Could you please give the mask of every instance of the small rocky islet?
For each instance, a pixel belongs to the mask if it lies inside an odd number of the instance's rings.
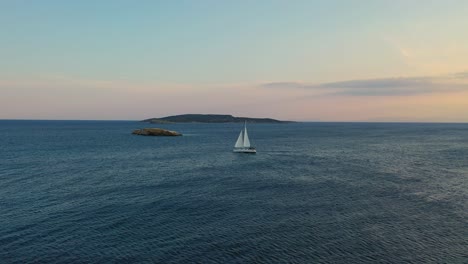
[[[136,135],[149,136],[182,136],[182,134],[178,132],[164,129],[158,128],[144,128],[142,129],[138,129],[133,131],[132,134]]]

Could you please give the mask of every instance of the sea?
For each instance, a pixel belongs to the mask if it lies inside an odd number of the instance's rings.
[[[250,140],[257,149],[257,155],[233,153],[232,148],[244,124],[174,124],[154,125],[133,121],[44,121],[2,120],[0,124],[0,263],[468,263],[468,124],[404,123],[326,123],[248,124]],[[145,127],[160,127],[181,132],[183,137],[150,137],[131,135],[132,130]]]

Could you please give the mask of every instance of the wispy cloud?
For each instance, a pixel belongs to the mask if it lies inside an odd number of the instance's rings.
[[[371,96],[404,96],[431,93],[444,93],[468,90],[468,72],[462,72],[449,75],[441,76],[404,77],[390,78],[364,79],[349,80],[336,82],[329,82],[316,84],[297,82],[278,82],[262,84],[261,86],[265,88],[298,89],[304,89],[326,91],[326,94],[331,95]]]
[[[456,78],[463,79],[467,78],[468,80],[468,71],[464,72],[455,73],[454,76]]]

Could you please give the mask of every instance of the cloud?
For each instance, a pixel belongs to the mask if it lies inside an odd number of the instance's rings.
[[[468,80],[468,71],[463,72],[455,73],[454,76],[456,78],[462,79],[467,78]]]
[[[296,82],[279,82],[262,84],[261,86],[265,88],[300,89],[304,89],[320,91],[326,91],[326,94],[331,95],[371,96],[405,96],[430,93],[444,93],[468,90],[468,71],[444,76],[408,77],[388,78],[366,79],[360,79],[334,82],[330,82],[315,84]]]
[[[428,86],[432,84],[430,79],[422,77],[414,77],[412,78],[388,78],[374,79],[354,80],[335,82],[325,83],[318,85],[322,87],[339,88],[388,88],[403,87],[424,86]]]

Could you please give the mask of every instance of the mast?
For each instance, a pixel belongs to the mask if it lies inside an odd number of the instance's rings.
[[[245,120],[244,128],[243,147],[247,147],[246,148],[250,147],[250,141],[248,137],[247,129],[246,125],[246,121]]]

